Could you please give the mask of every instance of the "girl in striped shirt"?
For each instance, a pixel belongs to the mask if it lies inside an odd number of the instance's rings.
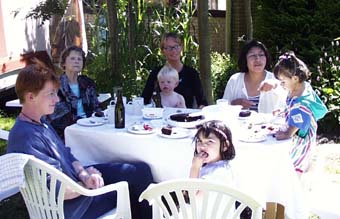
[[[295,135],[294,141],[294,145],[290,152],[291,157],[295,168],[299,176],[308,169],[312,146],[316,145],[317,121],[320,119],[327,113],[327,108],[312,88],[310,84],[306,81],[310,75],[310,72],[305,63],[296,57],[294,53],[290,51],[285,53],[280,57],[278,62],[275,66],[273,71],[276,78],[280,80],[283,87],[288,90],[289,93],[287,97],[287,106],[285,110],[285,116],[287,128],[286,130],[281,130],[276,133],[276,139],[281,140],[290,138]]]

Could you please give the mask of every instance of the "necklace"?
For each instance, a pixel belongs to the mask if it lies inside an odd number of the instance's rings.
[[[36,123],[40,125],[42,125],[42,123],[33,119],[27,115],[25,113],[21,112],[21,115],[30,120],[32,121],[30,122]]]

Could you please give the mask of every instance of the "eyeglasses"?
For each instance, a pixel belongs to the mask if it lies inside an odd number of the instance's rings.
[[[176,50],[176,51],[180,50],[181,46],[180,45],[177,45],[173,46],[168,46],[163,48],[163,50],[168,51]]]
[[[266,57],[264,53],[259,53],[261,54],[250,54],[246,57],[249,59],[254,60],[258,58],[261,59],[261,58],[265,58]]]

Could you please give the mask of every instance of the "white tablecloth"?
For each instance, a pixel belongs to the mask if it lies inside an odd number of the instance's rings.
[[[126,129],[115,129],[113,125],[106,125],[94,127],[84,127],[76,124],[66,128],[65,133],[66,145],[70,147],[74,155],[85,165],[89,165],[99,163],[117,161],[130,161],[137,160],[146,162],[150,165],[154,178],[158,182],[176,178],[183,178],[188,177],[194,149],[192,138],[176,139],[166,139],[160,136],[156,133],[147,135],[138,135],[128,133]],[[286,214],[289,218],[298,219],[305,218],[306,212],[301,187],[288,154],[289,147],[291,146],[291,141],[277,141],[273,137],[269,137],[266,141],[258,143],[245,143],[235,139],[234,143],[236,150],[236,156],[232,163],[234,170],[237,171],[239,185],[241,190],[251,195],[264,204],[266,202],[275,202],[283,204],[285,207]],[[127,123],[127,127],[133,122],[134,118],[130,118]],[[192,130],[193,134],[196,130]]]

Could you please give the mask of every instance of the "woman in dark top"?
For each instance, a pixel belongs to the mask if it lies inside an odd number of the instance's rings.
[[[76,46],[70,46],[62,52],[60,66],[63,68],[64,72],[60,77],[60,87],[58,92],[58,96],[60,100],[56,105],[54,113],[48,116],[48,118],[54,128],[62,139],[64,138],[64,129],[68,126],[73,124],[80,118],[90,117],[95,112],[99,112],[101,111],[97,97],[96,86],[94,81],[88,77],[80,74],[85,65],[85,54],[81,48]]]
[[[175,33],[166,33],[161,40],[160,47],[163,55],[165,56],[167,63],[177,70],[179,75],[179,85],[175,89],[175,91],[182,95],[185,100],[187,108],[194,108],[194,98],[196,101],[197,107],[201,108],[207,105],[207,101],[205,97],[200,79],[199,74],[194,68],[184,65],[181,61],[182,42],[179,36]],[[153,70],[150,74],[148,78],[142,94],[145,104],[149,104],[151,99],[152,94],[155,88],[155,84],[157,84],[157,77],[158,73],[163,66],[160,66]]]

